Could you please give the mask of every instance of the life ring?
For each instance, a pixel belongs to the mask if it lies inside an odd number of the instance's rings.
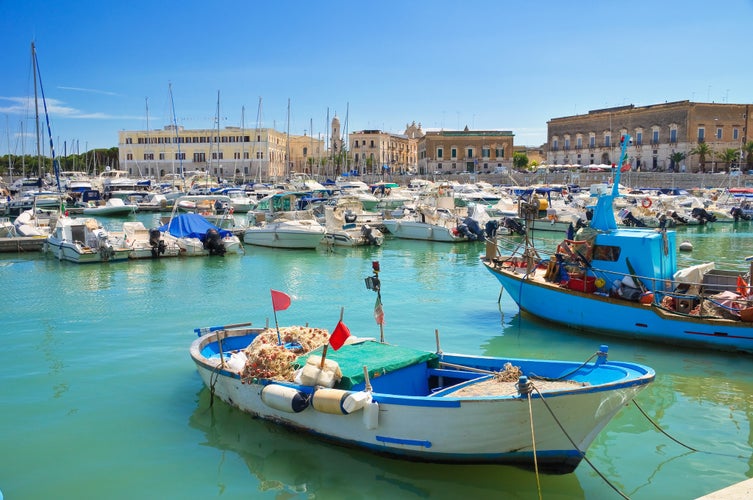
[[[643,199],[641,203],[642,207],[647,209],[651,207],[652,205],[652,200],[649,198],[647,197]]]

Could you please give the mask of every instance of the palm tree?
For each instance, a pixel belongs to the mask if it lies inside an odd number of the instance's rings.
[[[739,150],[732,148],[725,149],[721,154],[717,155],[721,160],[727,164],[727,171],[729,171],[733,162],[734,164],[738,160],[739,154]]]
[[[690,151],[689,154],[694,155],[699,155],[700,172],[705,173],[705,165],[707,156],[713,156],[713,151],[706,142],[700,142],[697,146]]]
[[[675,171],[679,171],[678,165],[686,159],[686,154],[682,152],[673,152],[669,157],[671,168]]]
[[[753,169],[753,141],[747,141],[743,147],[743,150],[746,154],[746,161],[747,169]]]

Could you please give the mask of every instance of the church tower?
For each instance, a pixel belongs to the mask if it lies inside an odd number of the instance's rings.
[[[336,114],[335,115],[332,120],[331,127],[331,154],[333,157],[339,154],[342,150],[343,142],[341,134],[340,125],[340,121]]]

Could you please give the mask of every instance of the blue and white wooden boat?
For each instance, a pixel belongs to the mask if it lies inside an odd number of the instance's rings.
[[[678,269],[675,231],[665,229],[635,228],[617,228],[612,202],[618,195],[619,171],[611,192],[598,197],[590,225],[562,242],[548,259],[532,247],[521,247],[515,254],[501,255],[491,242],[482,258],[486,267],[499,281],[523,312],[563,325],[604,335],[613,335],[667,343],[674,345],[753,353],[753,304],[751,300],[751,272],[747,274],[714,269],[714,263],[701,264],[685,269]],[[622,158],[626,160],[628,136],[623,139]]]
[[[342,377],[326,388],[301,375],[281,380],[274,377],[251,377],[233,361],[240,351],[245,354],[256,337],[271,334],[245,324],[195,329],[200,337],[191,344],[190,354],[205,385],[222,401],[254,416],[334,442],[401,459],[449,463],[506,463],[532,467],[535,462],[541,471],[563,473],[575,470],[590,444],[615,415],[655,378],[655,371],[643,365],[607,360],[607,348],[603,345],[592,363],[487,357],[415,350],[362,338],[326,354],[326,367],[333,361]],[[323,354],[320,347],[293,359],[296,366],[311,366],[310,359]],[[509,381],[500,381],[500,373],[515,367]],[[244,358],[244,363],[257,363],[251,358]]]

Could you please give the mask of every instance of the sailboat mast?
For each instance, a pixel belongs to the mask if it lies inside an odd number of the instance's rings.
[[[36,141],[38,165],[38,175],[40,179],[42,176],[42,170],[41,137],[40,133],[39,120],[38,95],[37,88],[37,77],[36,54],[35,45],[33,41],[31,44],[32,60],[33,76],[34,92],[35,114]]]
[[[242,106],[241,119],[241,162],[243,183],[245,184],[245,175],[246,171],[245,162],[245,106]]]
[[[285,167],[283,172],[284,174],[284,178],[289,178],[290,150],[290,98],[288,98],[287,114],[286,135],[286,150]]]
[[[177,119],[176,119],[174,102],[172,88],[171,83],[169,83],[169,91],[172,110],[173,119],[173,123],[177,148],[177,158],[179,161],[179,170],[181,179],[185,180],[183,168],[183,162],[180,150],[180,139],[178,133]],[[173,174],[175,173],[173,167]]]
[[[221,171],[222,167],[220,161],[221,154],[220,145],[220,92],[218,89],[217,96],[217,109],[216,113],[217,127],[217,162],[216,173],[218,173],[218,181],[220,178],[222,173]]]

